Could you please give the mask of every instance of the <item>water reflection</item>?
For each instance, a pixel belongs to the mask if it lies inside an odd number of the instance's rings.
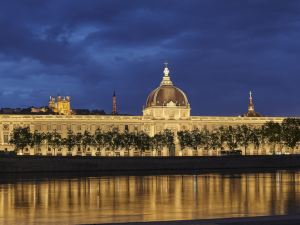
[[[134,221],[165,220],[199,219],[204,218],[247,216],[281,214],[293,214],[299,212],[300,172],[283,172],[261,173],[225,174],[216,173],[197,175],[146,176],[96,177],[72,179],[57,179],[20,181],[8,184],[0,184],[0,224],[34,224],[49,223],[58,224],[91,223]]]

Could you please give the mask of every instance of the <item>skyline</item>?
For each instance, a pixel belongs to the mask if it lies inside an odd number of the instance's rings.
[[[140,115],[150,91],[157,87],[163,75],[164,62],[168,60],[171,78],[175,85],[186,93],[192,108],[192,115],[239,115],[247,111],[249,95],[249,90],[253,91],[255,108],[259,113],[269,116],[299,116],[300,112],[298,85],[300,68],[297,59],[299,55],[300,2],[294,1],[285,2],[280,1],[221,1],[188,1],[189,5],[178,1],[132,1],[128,2],[118,1],[91,1],[87,4],[81,1],[63,2],[13,1],[5,2],[0,10],[0,55],[0,107],[25,107],[46,105],[50,95],[70,95],[72,100],[72,108],[94,108],[103,109],[109,113],[112,109],[112,93],[116,90],[118,109],[121,113]]]

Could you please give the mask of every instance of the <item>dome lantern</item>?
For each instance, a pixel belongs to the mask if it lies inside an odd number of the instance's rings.
[[[173,85],[172,81],[171,80],[169,75],[169,71],[168,66],[167,68],[168,63],[165,63],[164,74],[163,78],[160,84],[160,86],[165,85]]]

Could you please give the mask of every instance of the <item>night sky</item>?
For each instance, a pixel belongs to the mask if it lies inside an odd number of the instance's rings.
[[[300,1],[254,0],[190,0],[186,1],[142,0],[74,1],[9,0],[1,2],[0,15],[0,107],[17,107],[42,106],[47,104],[50,95],[71,95],[73,108],[99,108],[111,113],[112,91],[116,90],[119,112],[140,115],[147,97],[151,90],[158,86],[163,74],[164,62],[168,61],[172,82],[187,94],[192,110],[192,115],[238,115],[247,111],[248,93],[252,89],[256,111],[266,115],[285,115],[298,116],[300,112],[299,86],[300,80]]]

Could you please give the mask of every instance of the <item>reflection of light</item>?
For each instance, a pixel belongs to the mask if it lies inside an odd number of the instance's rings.
[[[290,210],[297,210],[297,197],[298,189],[299,173],[278,172],[280,173],[271,173],[228,175],[215,174],[174,176],[142,176],[69,179],[57,179],[41,181],[27,181],[10,184],[0,184],[0,223],[4,224],[23,223],[30,224],[34,222],[41,223],[50,220],[54,223],[96,223],[145,220],[175,220],[230,216],[251,216],[287,213]]]
[[[197,191],[197,183],[198,185],[197,175],[194,175],[193,186],[193,190],[195,194]]]
[[[282,176],[281,172],[276,172],[276,182],[281,182]]]

